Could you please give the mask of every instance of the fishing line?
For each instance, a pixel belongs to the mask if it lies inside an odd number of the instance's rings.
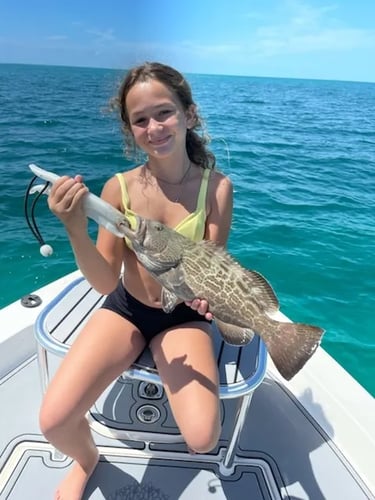
[[[225,147],[227,155],[228,167],[229,171],[231,167],[231,161],[230,152],[228,144],[226,140],[222,138],[219,139],[223,142],[224,142]]]
[[[29,200],[32,193],[33,184],[38,177],[34,176],[30,182],[27,188],[24,199],[24,213],[27,224],[32,233],[39,243],[40,247],[40,252],[42,256],[46,257],[52,255],[53,251],[52,247],[50,245],[46,244],[40,232],[36,222],[35,215],[35,211],[36,205],[40,198],[48,188],[51,185],[48,181],[43,188],[39,190],[31,205],[30,215],[29,212]]]
[[[231,161],[230,150],[227,141],[223,138],[216,138],[212,140],[212,142],[216,141],[220,141],[223,142],[225,147],[224,147],[226,154],[227,158],[228,170],[230,170],[231,166]]]

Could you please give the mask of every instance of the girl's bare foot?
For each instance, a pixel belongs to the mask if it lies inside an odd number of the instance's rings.
[[[55,495],[55,500],[81,500],[87,483],[95,468],[99,460],[99,452],[96,450],[89,465],[87,467],[83,467],[77,462],[74,463],[72,468],[60,484]]]

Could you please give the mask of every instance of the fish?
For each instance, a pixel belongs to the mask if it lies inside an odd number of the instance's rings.
[[[195,242],[158,221],[147,219],[137,215],[135,229],[130,228],[130,224],[122,224],[121,230],[130,240],[137,259],[161,286],[161,302],[163,310],[169,314],[181,300],[188,302],[196,298],[207,300],[215,322],[223,338],[227,343],[240,346],[249,343],[255,334],[259,335],[265,343],[269,355],[280,374],[288,381],[295,376],[312,356],[320,344],[325,330],[317,326],[292,322],[283,322],[271,317],[280,310],[279,301],[271,285],[263,275],[256,271],[244,268],[227,250],[211,241],[204,240]]]
[[[194,242],[159,222],[136,216],[136,230],[132,229],[125,215],[103,200],[91,193],[87,193],[83,201],[84,213],[118,237],[128,237],[139,261],[161,285],[161,301],[164,312],[170,313],[180,301],[189,302],[196,298],[206,299],[220,333],[226,342],[233,345],[245,345],[250,342],[255,334],[259,335],[265,343],[269,354],[279,372],[286,380],[290,380],[301,369],[314,353],[320,344],[324,332],[322,328],[301,323],[282,322],[272,318],[280,309],[279,302],[272,287],[266,279],[257,271],[245,269],[223,248],[209,241]],[[52,184],[60,177],[56,174],[43,169],[33,163],[28,166],[36,176]],[[35,191],[48,193],[44,186],[35,186]]]

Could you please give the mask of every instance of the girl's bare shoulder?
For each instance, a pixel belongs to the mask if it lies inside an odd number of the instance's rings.
[[[110,191],[115,190],[120,191],[120,184],[118,176],[123,176],[127,184],[131,183],[142,175],[143,169],[141,164],[125,171],[119,172],[107,180],[105,184],[103,189],[110,190]]]
[[[226,196],[233,194],[233,187],[231,179],[227,175],[216,169],[211,171],[209,188],[210,186],[210,195],[217,196],[217,195]]]

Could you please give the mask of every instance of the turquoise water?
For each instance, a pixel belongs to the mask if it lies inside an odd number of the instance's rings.
[[[245,266],[262,272],[273,285],[281,303],[281,310],[294,320],[314,323],[326,328],[323,347],[371,392],[375,395],[375,350],[374,327],[375,263],[375,84],[323,81],[196,75],[188,75],[212,140],[211,144],[221,169],[232,178],[235,188],[235,211],[229,246],[231,253]],[[23,213],[23,198],[26,187],[32,176],[27,167],[31,161],[60,174],[82,173],[90,189],[98,195],[107,177],[132,165],[124,157],[122,139],[116,117],[106,111],[109,98],[114,95],[122,73],[114,70],[12,65],[0,65],[0,193],[1,221],[0,306],[5,306],[21,296],[74,269],[74,260],[62,226],[48,211],[44,200],[37,209],[38,222],[44,237],[55,249],[53,257],[43,260],[38,247],[26,225]],[[96,227],[93,223],[89,228],[95,238]]]

